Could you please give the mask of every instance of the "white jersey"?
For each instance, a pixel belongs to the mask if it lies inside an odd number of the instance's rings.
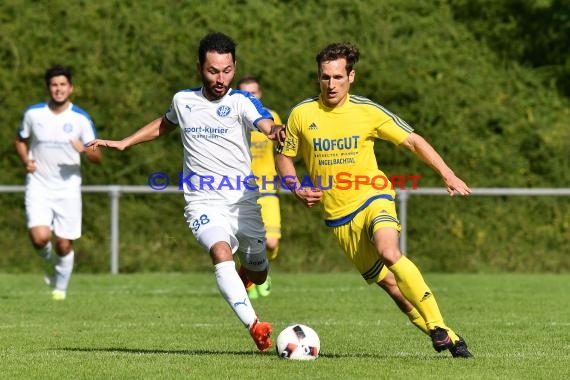
[[[39,186],[45,189],[59,191],[70,189],[76,190],[81,185],[80,164],[80,153],[75,150],[71,142],[73,140],[79,140],[85,144],[95,139],[95,130],[90,116],[80,108],[70,103],[68,109],[58,114],[53,113],[45,102],[29,107],[25,112],[18,134],[20,138],[25,139],[31,138],[29,150],[29,159],[35,160],[37,169],[32,173],[27,173],[27,186]]]
[[[177,92],[173,97],[172,104],[164,116],[172,123],[179,126],[184,149],[183,172],[179,179],[179,187],[183,187],[185,198],[188,203],[210,201],[233,204],[239,201],[258,197],[259,193],[251,168],[250,136],[252,129],[257,130],[257,122],[262,119],[272,119],[271,115],[262,105],[260,101],[248,93],[232,89],[220,100],[210,101],[203,96],[201,88]]]

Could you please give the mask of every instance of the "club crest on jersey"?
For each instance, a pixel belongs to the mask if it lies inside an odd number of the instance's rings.
[[[221,105],[221,106],[217,108],[216,112],[218,116],[223,117],[224,117],[228,116],[231,110],[231,109],[229,106],[225,105]]]
[[[69,123],[67,123],[63,125],[63,131],[67,133],[69,133],[73,131],[73,125]]]

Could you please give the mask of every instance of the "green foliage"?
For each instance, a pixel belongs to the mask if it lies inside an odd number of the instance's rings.
[[[535,67],[540,68],[547,78],[556,81],[558,87],[566,96],[570,96],[570,87],[568,80],[570,73],[570,52],[568,38],[570,31],[570,3],[566,0],[548,0],[544,1],[524,0],[491,1],[487,0],[468,1],[462,0],[450,0],[451,5],[455,18],[467,24],[476,37],[483,40],[503,59],[512,60]]]
[[[408,202],[408,236],[410,257],[420,268],[431,271],[453,272],[458,270],[468,272],[493,272],[507,271],[532,273],[545,271],[553,273],[570,272],[570,261],[566,247],[570,242],[570,200],[564,197],[552,199],[514,196],[510,197],[490,197],[474,196],[466,200],[439,196],[435,197],[417,196],[412,195]],[[421,222],[423,217],[430,221],[430,232],[426,233],[425,227]],[[518,225],[514,225],[513,215],[527,215],[528,219],[518,219]]]
[[[0,5],[0,106],[5,110],[0,137],[5,142],[0,148],[4,185],[22,185],[23,172],[12,143],[24,109],[29,105],[44,100],[43,71],[55,62],[70,65],[75,70],[73,101],[92,115],[100,137],[120,139],[165,112],[175,91],[200,85],[195,66],[198,40],[209,31],[221,31],[232,35],[238,43],[238,76],[253,73],[262,77],[265,103],[278,111],[285,120],[291,106],[317,92],[314,56],[324,45],[336,41],[351,41],[362,49],[352,92],[369,97],[401,116],[431,142],[460,177],[473,187],[567,187],[569,182],[569,100],[558,92],[562,79],[552,73],[568,72],[568,3],[562,0],[488,1],[436,0],[428,1],[261,0],[223,1],[159,1],[105,0],[100,2],[5,0]],[[410,206],[410,251],[426,268],[453,270],[567,271],[569,266],[563,247],[568,246],[567,200],[547,198],[539,201],[494,199],[463,202],[421,197]],[[200,270],[210,267],[209,258],[192,238],[182,216],[182,195],[125,195],[121,200],[121,271]],[[276,265],[286,270],[339,270],[351,268],[323,224],[317,210],[308,210],[284,196],[283,252]],[[176,179],[181,168],[181,148],[177,132],[152,143],[134,147],[127,152],[104,152],[103,165],[83,165],[84,184],[146,185],[149,174],[161,170]],[[77,245],[79,271],[104,271],[108,270],[109,233],[109,201],[105,195],[85,195],[84,235]],[[22,196],[4,194],[0,196],[2,235],[1,267],[14,272],[34,270],[39,267],[26,238]],[[421,175],[420,187],[441,186],[441,180],[423,163],[403,150],[379,141],[377,145],[378,164],[390,175]],[[452,212],[454,223],[465,226],[461,239],[449,231],[449,205],[466,205]]]

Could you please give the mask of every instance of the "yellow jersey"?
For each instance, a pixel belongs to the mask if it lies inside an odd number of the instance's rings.
[[[279,152],[292,158],[301,153],[311,178],[299,178],[300,183],[296,186],[320,188],[323,192],[321,204],[326,224],[331,227],[344,224],[376,198],[394,199],[395,192],[389,179],[378,167],[373,146],[377,139],[387,140],[399,146],[414,130],[403,120],[380,105],[364,97],[349,94],[345,103],[341,107],[329,108],[324,105],[319,97],[308,99],[300,103],[293,108],[288,119],[286,140]]]
[[[251,134],[252,171],[257,178],[256,184],[259,186],[259,190],[261,194],[276,194],[279,188],[279,180],[276,172],[274,160],[274,142],[270,140],[261,132],[253,131]],[[274,120],[275,124],[279,125],[283,123],[278,115],[274,110],[269,110]]]

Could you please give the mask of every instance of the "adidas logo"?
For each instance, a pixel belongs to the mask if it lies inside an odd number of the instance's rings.
[[[310,130],[318,130],[318,128],[316,124],[315,123],[311,123],[308,128]]]
[[[423,296],[420,301],[421,302],[425,301],[425,300],[431,296],[431,293],[429,292],[425,292]]]

